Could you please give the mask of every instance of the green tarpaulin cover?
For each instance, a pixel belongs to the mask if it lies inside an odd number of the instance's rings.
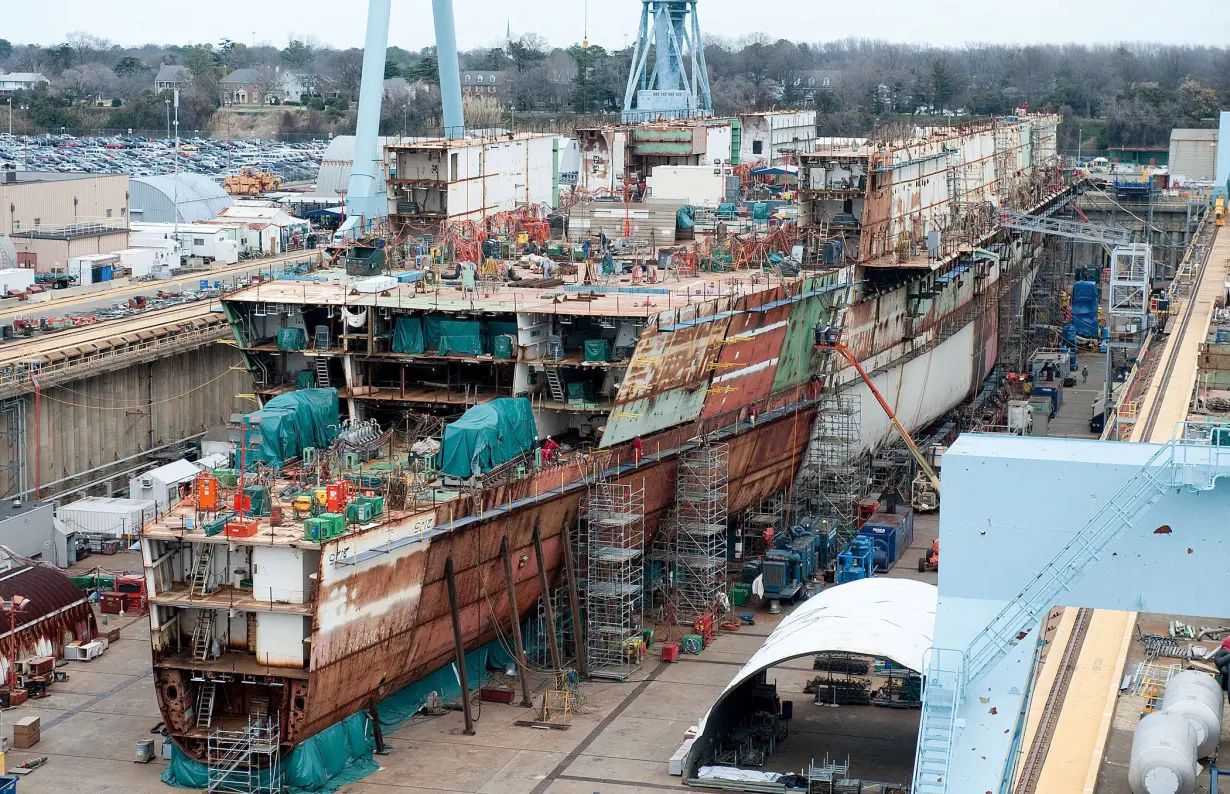
[[[610,344],[608,340],[602,339],[595,340],[586,340],[584,343],[584,360],[587,362],[607,362],[610,358]]]
[[[426,351],[441,355],[478,355],[483,353],[482,334],[482,323],[478,321],[454,320],[428,316],[423,318],[423,324],[426,341]]]
[[[249,414],[245,417],[248,427],[245,443],[245,459],[248,464],[261,462],[280,466],[286,459],[300,456],[305,447],[326,448],[335,439],[339,420],[338,394],[335,388],[323,389],[304,389],[277,396],[269,401],[261,411]]]
[[[567,383],[566,388],[566,393],[568,401],[583,401],[586,399],[587,383],[580,381]]]
[[[296,374],[296,385],[297,389],[301,390],[314,388],[316,378],[315,373],[310,370],[302,370]]]
[[[416,316],[411,317],[401,316],[396,319],[392,350],[396,353],[409,354],[423,354],[425,350],[425,345],[422,322],[420,318]]]
[[[277,350],[290,352],[306,350],[306,333],[304,329],[292,327],[279,329],[277,336]]]
[[[512,359],[516,356],[513,351],[513,337],[508,335],[499,335],[492,338],[492,351],[495,358],[504,359]]]
[[[501,398],[470,408],[456,421],[446,426],[439,455],[440,470],[447,475],[464,479],[478,472],[485,472],[530,450],[537,436],[536,426],[530,401],[524,398]]]
[[[366,711],[357,713],[299,744],[280,762],[288,794],[327,794],[362,779],[379,768],[372,757],[375,746],[370,716]],[[430,693],[435,691],[443,702],[456,701],[460,696],[460,687],[451,663],[378,703],[377,714],[385,736],[401,726],[422,709]],[[491,678],[490,669],[505,669],[514,659],[497,640],[466,654],[467,675],[471,690],[477,690]],[[201,790],[208,787],[208,771],[205,765],[183,755],[177,747],[173,747],[172,758],[161,777],[162,782],[176,787]]]

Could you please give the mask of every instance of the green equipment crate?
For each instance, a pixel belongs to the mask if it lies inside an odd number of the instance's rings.
[[[327,539],[328,535],[328,524],[319,518],[307,518],[304,523],[304,540],[316,542],[321,542]]]
[[[324,524],[327,530],[325,539],[331,539],[339,536],[345,533],[345,518],[342,514],[336,513],[323,513],[318,517]]]
[[[346,507],[346,518],[349,523],[365,523],[371,520],[373,514],[372,505],[366,502],[356,500],[350,503]]]
[[[737,606],[745,606],[750,598],[750,585],[740,583],[732,587],[730,593],[730,600],[732,605]]]
[[[384,496],[360,496],[355,500],[367,504],[371,506],[372,517],[384,514]]]

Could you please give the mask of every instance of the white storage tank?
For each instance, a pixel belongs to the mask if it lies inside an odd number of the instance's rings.
[[[1197,741],[1195,729],[1186,716],[1165,711],[1156,711],[1145,716],[1140,722],[1134,734],[1128,774],[1129,785],[1133,794],[1193,794],[1198,770],[1196,751]]]
[[[1219,744],[1224,703],[1222,690],[1213,677],[1200,671],[1191,670],[1174,674],[1167,685],[1161,706],[1161,710],[1182,715],[1191,722],[1197,737],[1197,758],[1208,758],[1215,752]]]

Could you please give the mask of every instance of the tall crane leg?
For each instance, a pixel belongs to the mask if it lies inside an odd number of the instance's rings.
[[[452,0],[432,0],[443,111],[444,130],[446,138],[458,138],[466,135],[464,115],[461,97],[461,85]]]

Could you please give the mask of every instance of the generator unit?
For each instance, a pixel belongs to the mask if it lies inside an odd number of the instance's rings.
[[[872,577],[874,570],[875,543],[871,537],[861,535],[853,538],[850,545],[838,555],[835,576],[836,583],[841,584]]]
[[[795,602],[804,591],[806,584],[816,572],[817,560],[816,537],[803,531],[797,535],[791,532],[776,540],[778,547],[766,553],[762,566],[764,597],[770,600],[770,613],[780,613],[780,602],[784,599]]]

